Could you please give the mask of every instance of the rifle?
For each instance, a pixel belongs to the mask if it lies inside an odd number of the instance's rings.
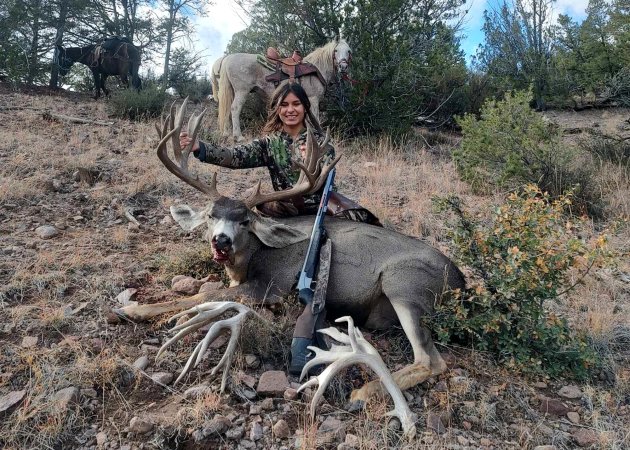
[[[333,168],[329,173],[326,182],[324,186],[320,203],[313,227],[309,244],[303,267],[299,273],[297,286],[299,302],[305,305],[313,303],[314,287],[313,279],[317,271],[318,267],[321,246],[327,237],[326,231],[323,225],[324,218],[327,210],[328,203],[332,189],[336,168]]]

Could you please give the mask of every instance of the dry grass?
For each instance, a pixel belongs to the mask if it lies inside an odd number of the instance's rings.
[[[129,378],[128,363],[138,357],[142,338],[159,336],[165,324],[110,327],[104,323],[103,313],[116,305],[115,296],[127,286],[159,287],[170,283],[171,276],[183,273],[201,278],[218,269],[210,263],[209,247],[200,245],[203,229],[188,236],[173,223],[160,223],[170,205],[183,202],[200,207],[206,199],[165,171],[153,153],[157,137],[152,123],[118,122],[114,128],[43,121],[38,111],[51,110],[68,115],[85,115],[97,120],[109,120],[104,102],[74,102],[62,97],[3,95],[6,105],[32,108],[1,115],[5,126],[0,133],[0,233],[4,248],[18,248],[0,254],[0,305],[1,325],[0,372],[12,372],[0,379],[0,396],[12,390],[27,389],[27,400],[0,424],[0,444],[7,448],[77,447],[72,437],[93,425],[114,432],[121,444],[130,440],[123,432],[132,415],[153,403],[167,403],[172,395],[152,384]],[[441,221],[432,212],[431,197],[455,192],[476,212],[483,215],[501,200],[502,192],[476,197],[458,177],[448,155],[458,140],[422,131],[397,146],[386,139],[338,140],[337,152],[344,154],[337,176],[339,190],[372,210],[394,229],[426,240],[450,254]],[[558,307],[578,330],[588,331],[597,347],[610,356],[609,366],[617,378],[615,386],[584,386],[587,402],[583,425],[597,432],[600,447],[614,449],[628,447],[629,416],[616,414],[630,395],[630,357],[629,289],[622,276],[630,273],[627,260],[630,238],[630,185],[624,172],[605,164],[595,178],[619,227],[610,227],[613,246],[620,255],[617,269],[598,272],[566,296]],[[440,438],[422,430],[428,410],[449,416],[451,428],[461,428],[462,420],[474,418],[473,432],[507,443],[504,448],[531,447],[555,441],[561,449],[574,445],[563,433],[547,437],[539,430],[547,421],[534,415],[530,436],[508,429],[509,419],[533,416],[526,387],[498,397],[489,392],[488,385],[527,384],[526,380],[508,374],[477,353],[464,350],[459,360],[475,380],[434,396],[428,386],[412,389],[414,411],[420,413],[419,435],[415,442],[404,444],[398,431],[388,425],[382,414],[391,408],[389,398],[369,403],[367,410],[349,419],[350,431],[361,439],[359,449],[404,448],[445,448],[455,440],[452,431]],[[275,368],[285,368],[292,323],[300,308],[289,300],[273,311],[264,311],[268,324],[250,321],[242,332],[241,353],[253,353]],[[211,393],[181,407],[178,429],[188,431],[214,416],[225,404],[238,405],[239,399]],[[266,168],[234,172],[205,165],[194,166],[204,176],[217,170],[220,191],[237,197],[260,178],[269,186]],[[397,369],[410,362],[411,348],[401,332],[372,335],[388,366]],[[50,403],[55,392],[66,385],[96,390],[99,398],[74,405],[69,413],[61,414]],[[306,405],[296,402],[291,410],[302,430],[301,449],[317,448],[317,421],[309,420]],[[364,376],[356,369],[336,378],[326,397],[334,407],[341,407],[352,387],[350,378]],[[154,367],[176,371],[196,342],[190,341],[175,347],[169,356],[174,362],[158,362]],[[45,241],[36,237],[34,229],[46,223],[64,226],[61,236]],[[205,381],[205,371],[220,359],[221,350],[215,350],[190,377],[189,382]],[[81,167],[100,174],[92,184],[74,180],[73,173]],[[140,227],[129,227],[125,209],[137,207]],[[24,336],[38,336],[38,347],[26,350],[19,346]],[[80,314],[67,316],[68,305],[74,308],[83,303],[88,304]],[[233,370],[245,370],[243,358],[238,356]],[[99,338],[105,345],[97,350],[89,343]],[[205,118],[209,127],[217,126],[211,113]]]

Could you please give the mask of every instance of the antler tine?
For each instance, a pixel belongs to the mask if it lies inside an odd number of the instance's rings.
[[[256,312],[247,306],[236,302],[228,301],[224,302],[207,302],[173,316],[170,320],[189,314],[197,314],[183,324],[173,327],[170,332],[180,331],[161,347],[156,357],[160,356],[171,345],[191,333],[212,322],[212,320],[229,310],[234,310],[238,313],[230,318],[219,320],[213,323],[202,340],[196,346],[174,384],[178,383],[189,371],[200,363],[210,344],[221,334],[226,331],[230,331],[230,337],[228,345],[221,359],[212,370],[210,374],[214,375],[223,367],[221,387],[221,394],[225,390],[228,374],[231,367],[231,362],[237,347],[242,327],[247,318],[252,315],[260,317]]]
[[[182,151],[179,141],[179,137],[185,114],[185,110],[188,99],[185,99],[181,107],[177,109],[174,102],[171,107],[171,111],[162,124],[162,129],[160,135],[160,141],[157,147],[157,155],[167,169],[172,173],[185,182],[213,198],[218,198],[220,195],[216,187],[216,173],[213,173],[210,184],[203,183],[198,177],[189,173],[188,168],[188,158],[190,154],[191,144]],[[193,143],[206,109],[198,115],[193,117],[190,122],[193,126]],[[175,161],[169,158],[167,144],[171,139]]]
[[[345,335],[333,328],[318,331],[324,333],[347,345],[335,346],[329,351],[322,350],[315,347],[308,348],[315,352],[315,357],[305,364],[301,379],[311,367],[321,364],[330,364],[322,373],[303,384],[298,390],[298,392],[310,386],[319,385],[317,390],[311,402],[310,411],[312,417],[314,417],[317,406],[332,378],[344,367],[356,364],[365,364],[373,370],[393,399],[395,409],[387,415],[396,415],[400,420],[406,436],[410,438],[415,436],[416,430],[414,422],[416,417],[411,411],[400,389],[396,384],[392,376],[375,348],[364,338],[359,330],[355,328],[351,318],[347,316],[336,320],[337,324],[344,321],[348,322],[348,334]]]

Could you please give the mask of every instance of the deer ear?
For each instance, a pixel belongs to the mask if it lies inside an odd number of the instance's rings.
[[[265,245],[274,248],[283,248],[292,244],[303,241],[309,238],[309,236],[296,228],[277,222],[269,218],[258,217],[252,221],[251,230]]]
[[[207,221],[206,209],[200,210],[195,210],[187,205],[176,205],[170,207],[171,214],[175,221],[186,231],[191,231],[203,224]]]

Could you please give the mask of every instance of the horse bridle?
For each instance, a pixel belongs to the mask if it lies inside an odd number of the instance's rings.
[[[344,63],[346,64],[346,68],[347,66],[348,68],[352,59],[352,54],[350,50],[348,53],[349,54],[348,59],[344,58],[338,61],[336,57],[337,51],[336,46],[333,52],[333,65],[336,73],[338,69],[339,64]],[[343,74],[347,73],[347,69],[341,72]]]

